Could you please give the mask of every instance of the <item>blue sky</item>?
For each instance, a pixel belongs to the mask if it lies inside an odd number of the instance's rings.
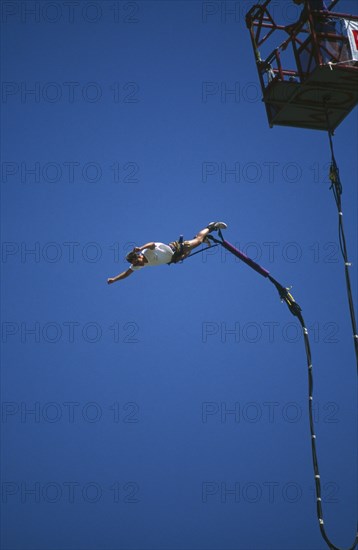
[[[302,309],[312,339],[316,431],[327,533],[337,546],[348,547],[354,537],[356,512],[356,404],[354,355],[342,264],[337,241],[337,215],[327,176],[330,158],[328,136],[322,132],[268,126],[244,15],[253,2],[150,1],[136,2],[4,2],[2,8],[2,226],[2,548],[15,550],[324,550],[316,518],[307,404],[307,368],[300,328],[269,282],[218,248],[178,265],[145,269],[110,287],[105,280],[127,268],[124,255],[132,247],[152,240],[168,242],[182,234],[188,239],[214,219],[228,223],[225,237],[267,268],[284,285],[290,286]],[[357,304],[357,112],[353,111],[337,129],[334,141],[343,187],[344,220],[351,262],[354,299]],[[285,23],[298,19],[300,8],[277,1],[274,8]],[[340,12],[357,12],[357,2],[341,0]]]

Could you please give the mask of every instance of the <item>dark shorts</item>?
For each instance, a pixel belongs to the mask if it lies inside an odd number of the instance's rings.
[[[170,263],[176,263],[182,260],[186,256],[187,256],[190,250],[190,245],[189,241],[184,241],[181,243],[178,241],[174,241],[169,243],[169,247],[173,250],[174,253],[172,259]]]
[[[172,249],[175,254],[181,254],[179,253],[186,249],[187,250],[189,245],[189,241],[184,241],[181,243],[178,242],[180,241],[174,241],[169,243],[170,248]]]

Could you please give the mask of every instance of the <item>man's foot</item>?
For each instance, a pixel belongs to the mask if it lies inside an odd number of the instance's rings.
[[[110,284],[114,283],[114,278],[108,278],[107,281],[108,284]]]
[[[207,227],[210,231],[216,231],[220,229],[225,229],[227,228],[227,224],[223,222],[210,222]]]

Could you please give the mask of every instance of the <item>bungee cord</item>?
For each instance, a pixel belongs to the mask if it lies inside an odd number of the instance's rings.
[[[339,170],[334,153],[333,138],[333,132],[330,125],[328,109],[325,103],[329,141],[331,153],[331,161],[329,177],[331,184],[330,189],[332,190],[338,214],[338,228],[339,244],[344,263],[346,285],[348,302],[350,314],[353,336],[357,367],[358,372],[358,334],[351,285],[349,269],[352,265],[349,260],[343,222],[343,217],[341,196],[343,192],[343,187],[340,179]]]
[[[285,287],[272,277],[268,271],[230,243],[224,239],[221,230],[218,230],[219,239],[209,234],[207,238],[214,243],[213,247],[220,245],[237,257],[262,276],[269,279],[278,292],[282,302],[286,303],[292,315],[296,316],[302,328],[304,341],[308,373],[308,407],[312,457],[314,474],[316,502],[316,510],[320,531],[323,538],[331,550],[343,550],[333,544],[326,533],[323,514],[322,501],[321,481],[318,460],[316,442],[316,436],[314,427],[313,406],[313,369],[311,348],[308,330],[302,313],[302,309],[290,293],[290,289]],[[346,245],[344,236],[343,225],[342,226],[341,232],[342,236],[342,253],[346,259]],[[357,547],[358,541],[358,531],[352,544],[347,550],[353,550]],[[188,256],[188,258],[202,252],[211,247],[207,247]],[[349,288],[349,295],[352,302],[353,320],[354,318],[354,313],[352,296]],[[339,205],[340,203],[340,193],[339,196]]]
[[[315,29],[315,16],[318,22],[329,21],[332,16],[330,12],[339,0],[332,0],[327,9],[324,2],[314,3],[307,0],[295,4],[304,3],[304,10],[294,28],[278,25],[267,9],[271,0],[267,0],[263,3],[256,1],[245,17],[250,34],[268,119],[270,126],[278,125],[329,130],[328,134],[332,158],[329,175],[332,190],[338,214],[338,241],[344,264],[346,288],[355,351],[356,363],[358,372],[358,334],[350,276],[350,266],[344,229],[341,197],[343,190],[333,146],[333,130],[358,102],[357,95],[353,96],[348,108],[339,95],[344,80],[350,93],[350,84],[353,90],[357,69],[352,70],[351,61],[341,61],[340,54],[331,54],[328,62],[324,63],[319,54],[322,40],[336,46],[340,38],[345,44],[345,37],[328,28]],[[341,550],[331,542],[326,532],[323,516],[320,479],[313,419],[313,372],[310,339],[300,306],[294,300],[288,289],[284,287],[262,268],[248,259],[220,236],[222,245],[273,283],[279,293],[281,300],[285,302],[293,315],[298,318],[303,333],[308,372],[308,406],[315,487],[317,516],[322,537],[331,550]],[[277,48],[262,62],[258,47],[264,48],[264,43],[275,30],[288,30],[289,37]],[[282,64],[281,52],[291,43],[298,70],[292,71]],[[315,62],[303,72],[301,54],[309,50]],[[286,78],[291,75],[297,76],[297,95],[294,91],[286,96],[285,91],[289,85]],[[329,83],[322,68],[325,64],[332,72],[335,65],[340,65],[336,72],[337,79],[332,78]],[[306,37],[297,37],[297,31],[302,32],[307,17],[310,24],[310,43]],[[276,67],[274,81],[263,77],[273,59]],[[311,101],[310,93],[314,90],[325,94],[322,105],[319,101]],[[358,20],[356,16],[332,14],[340,19],[345,18],[350,22]],[[350,549],[354,550],[358,543],[358,532]],[[221,242],[214,238],[208,237],[217,242]],[[325,114],[326,122],[321,118]],[[302,121],[298,113],[302,114]]]

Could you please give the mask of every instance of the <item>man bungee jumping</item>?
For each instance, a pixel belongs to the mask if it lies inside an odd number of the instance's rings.
[[[227,228],[227,224],[223,222],[210,222],[208,226],[200,231],[192,240],[178,241],[174,241],[167,244],[159,242],[150,242],[140,247],[136,247],[126,256],[126,260],[131,264],[129,269],[112,278],[107,279],[108,285],[115,282],[126,278],[136,271],[144,267],[175,263],[183,260],[190,254],[192,250],[199,246],[204,242],[211,245],[207,237],[209,233]]]

